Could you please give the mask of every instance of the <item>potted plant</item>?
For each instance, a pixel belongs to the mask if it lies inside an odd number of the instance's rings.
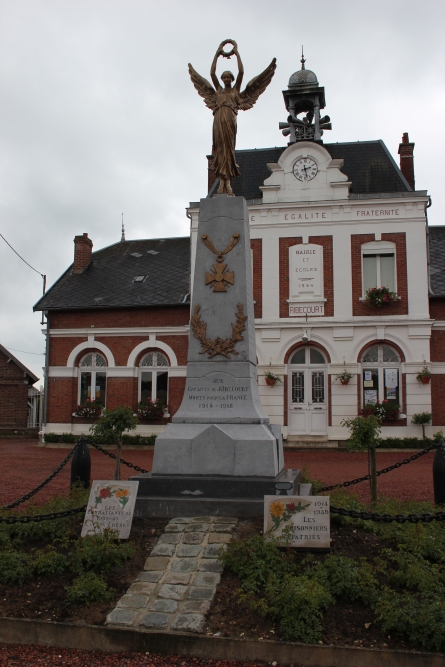
[[[425,425],[430,423],[432,419],[432,413],[426,412],[420,412],[422,413],[417,413],[412,416],[412,418],[411,423],[417,425],[422,425],[423,439],[425,439]]]
[[[370,288],[366,291],[365,300],[369,307],[374,308],[379,308],[385,305],[398,300],[399,298],[397,293],[390,291],[385,285],[380,287],[376,287]]]
[[[420,383],[425,384],[429,384],[429,383],[431,379],[431,372],[429,368],[424,364],[423,368],[422,369],[416,376],[416,380]]]
[[[140,402],[136,410],[136,414],[138,418],[143,420],[154,421],[161,420],[164,416],[166,406],[162,403],[160,399],[156,399],[155,401],[149,400],[145,403]]]
[[[93,399],[88,399],[83,405],[78,405],[73,415],[75,417],[87,419],[94,419],[99,418],[102,412],[103,406],[99,401]]]
[[[345,370],[344,371],[336,376],[336,379],[339,379],[342,385],[347,385],[352,377],[353,377],[353,374]]]
[[[264,375],[267,386],[273,386],[278,382],[282,382],[281,378],[270,371],[269,371]]]

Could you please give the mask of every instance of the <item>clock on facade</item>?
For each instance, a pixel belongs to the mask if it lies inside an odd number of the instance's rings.
[[[301,181],[309,181],[313,179],[318,173],[318,167],[315,161],[312,158],[308,157],[306,158],[301,158],[296,161],[293,166],[293,173],[296,178]]]

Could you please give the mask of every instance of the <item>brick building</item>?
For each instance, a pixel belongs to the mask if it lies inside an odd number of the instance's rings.
[[[13,355],[4,347],[0,344],[0,427],[5,429],[26,428],[28,425],[28,396],[29,388],[40,379],[28,369]]]
[[[415,191],[413,147],[406,132],[399,147],[400,169],[382,141],[323,144],[316,136],[322,126],[329,130],[329,118],[319,119],[318,99],[325,100],[314,74],[304,68],[292,76],[284,96],[289,111],[289,93],[314,100],[315,122],[309,112],[305,121],[290,122],[291,141],[286,147],[236,151],[241,176],[231,181],[234,193],[247,199],[251,238],[259,385],[263,406],[273,422],[281,425],[285,438],[309,442],[344,439],[348,436],[340,421],[356,415],[365,404],[386,401],[400,405],[400,419],[384,423],[382,436],[419,435],[419,428],[410,424],[413,413],[433,411],[432,432],[445,427],[445,227],[428,227],[427,210],[431,201],[426,191]],[[169,406],[163,421],[157,424],[140,424],[140,433],[158,433],[179,407],[184,386],[189,329],[190,273],[194,268],[200,202],[191,202],[187,212],[191,225],[191,237],[121,242],[94,253],[88,235],[76,236],[74,262],[34,308],[48,313],[48,395],[47,430],[81,432],[89,428],[72,415],[76,405],[94,396],[111,408],[124,403],[135,407],[140,400],[159,397]],[[397,299],[372,310],[366,301],[366,289],[384,285],[397,294]],[[431,383],[421,384],[415,377],[425,365],[432,373]],[[266,385],[264,374],[269,369],[282,380],[273,386]],[[209,193],[212,197],[217,187],[209,157]],[[338,377],[345,370],[353,376],[346,385]],[[221,323],[221,337],[230,329],[230,323]]]

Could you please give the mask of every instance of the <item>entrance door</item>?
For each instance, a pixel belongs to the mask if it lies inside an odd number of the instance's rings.
[[[319,350],[308,346],[297,350],[290,360],[289,369],[290,400],[289,407],[289,435],[325,435],[327,431],[327,393],[326,389],[327,369],[325,358]]]

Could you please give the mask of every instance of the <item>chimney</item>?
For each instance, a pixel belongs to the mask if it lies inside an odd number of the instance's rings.
[[[414,192],[415,189],[414,162],[413,154],[415,144],[409,142],[409,136],[407,132],[404,132],[402,138],[402,143],[400,143],[398,153],[400,156],[400,168],[409,185]]]
[[[73,271],[74,274],[81,274],[88,267],[91,262],[93,242],[88,237],[88,233],[83,233],[83,235],[76,236],[74,239],[75,249]]]
[[[215,172],[213,170],[213,163],[214,159],[213,155],[207,155],[208,165],[208,191],[209,193],[213,185],[217,179]]]

